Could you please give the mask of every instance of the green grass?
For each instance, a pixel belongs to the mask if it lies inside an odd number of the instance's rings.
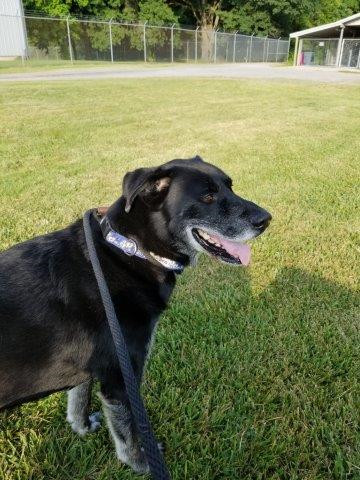
[[[273,82],[201,79],[139,80],[0,84],[1,188],[0,244],[1,248],[66,225],[92,206],[108,204],[119,195],[123,173],[138,166],[155,165],[176,157],[199,155],[225,169],[234,179],[234,190],[269,209],[275,219],[265,235],[253,243],[253,265],[247,269],[228,267],[206,258],[181,276],[169,309],[162,318],[143,392],[157,436],[167,442],[166,456],[173,479],[230,480],[354,480],[360,478],[360,349],[358,276],[359,238],[358,190],[360,138],[359,87]],[[116,480],[136,478],[129,470],[118,463],[105,426],[96,434],[80,440],[64,422],[65,398],[64,393],[0,414],[0,478],[6,480]],[[94,395],[94,409],[100,406]]]
[[[152,62],[142,62],[138,61],[130,62],[116,62],[112,63],[109,61],[86,61],[79,60],[72,62],[68,60],[34,59],[27,60],[23,62],[18,58],[14,60],[10,60],[0,61],[0,74],[26,73],[35,72],[42,72],[58,70],[78,69],[102,67],[120,69],[146,68],[148,67],[153,68],[154,66],[158,67],[171,65],[171,63],[161,62],[156,63]]]

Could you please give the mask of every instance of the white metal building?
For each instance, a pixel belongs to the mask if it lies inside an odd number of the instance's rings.
[[[25,23],[24,22],[22,0],[0,0],[0,58],[11,58],[20,56],[24,58],[27,54],[27,47]]]
[[[289,38],[295,38],[294,65],[319,65],[339,67],[360,68],[360,13],[358,13],[332,23],[327,24],[292,33]]]

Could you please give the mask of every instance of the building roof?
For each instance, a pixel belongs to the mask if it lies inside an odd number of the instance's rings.
[[[330,23],[307,29],[291,33],[290,38],[302,37],[313,36],[334,36],[339,30],[341,26],[354,27],[360,27],[360,12],[350,16],[339,20],[335,22]]]

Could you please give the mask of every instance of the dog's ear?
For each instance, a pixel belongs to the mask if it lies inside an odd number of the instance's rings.
[[[165,171],[161,168],[140,168],[126,174],[123,180],[123,195],[126,199],[125,212],[129,212],[136,197],[141,194],[146,201],[151,202],[157,201],[158,202],[162,200],[166,194],[171,181],[171,175],[170,171]]]

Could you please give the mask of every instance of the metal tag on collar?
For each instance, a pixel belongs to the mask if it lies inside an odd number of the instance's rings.
[[[138,248],[136,243],[134,240],[130,239],[129,239],[125,241],[122,247],[124,252],[128,255],[130,256],[134,256],[137,252]]]
[[[130,256],[134,256],[137,253],[138,249],[137,243],[133,240],[131,239],[125,238],[113,231],[110,231],[106,236],[106,240],[120,249],[126,254]]]

